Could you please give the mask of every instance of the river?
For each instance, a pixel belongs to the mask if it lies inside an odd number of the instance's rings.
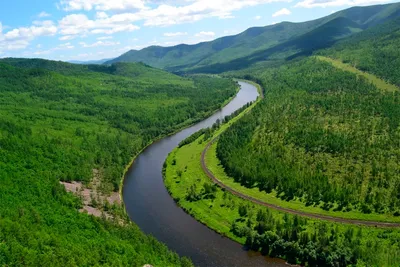
[[[257,88],[249,83],[239,82],[241,88],[235,97],[223,108],[210,117],[173,135],[163,138],[145,149],[136,159],[126,174],[123,190],[123,200],[130,218],[146,233],[152,235],[182,256],[190,257],[195,265],[200,267],[227,266],[231,267],[236,266],[286,266],[283,260],[264,257],[257,253],[244,250],[243,246],[227,238],[223,237],[199,222],[182,210],[173,200],[165,188],[162,175],[162,166],[167,156],[181,141],[200,129],[209,127],[217,120],[229,115],[247,103],[255,100],[258,96]]]

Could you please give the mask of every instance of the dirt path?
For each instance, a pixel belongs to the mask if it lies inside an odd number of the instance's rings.
[[[233,194],[242,198],[263,206],[283,212],[304,217],[318,219],[335,222],[345,223],[350,224],[370,226],[379,227],[400,227],[400,223],[383,222],[369,221],[353,219],[349,219],[329,216],[320,214],[309,213],[305,212],[282,207],[277,205],[264,202],[250,196],[243,194],[228,186],[224,184],[214,176],[212,172],[207,168],[205,161],[205,156],[210,146],[215,142],[218,136],[209,142],[205,148],[202,152],[201,157],[201,165],[203,170],[210,179],[221,187]]]

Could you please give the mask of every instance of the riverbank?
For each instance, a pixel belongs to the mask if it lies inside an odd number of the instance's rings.
[[[270,208],[297,215],[312,218],[336,222],[339,222],[351,224],[366,225],[378,227],[389,227],[396,228],[400,227],[400,218],[392,215],[378,214],[367,214],[356,211],[342,212],[344,211],[327,211],[318,206],[307,206],[299,200],[286,201],[277,197],[275,192],[268,193],[261,191],[256,187],[252,188],[248,188],[234,181],[234,179],[226,174],[216,153],[217,139],[215,142],[211,142],[204,150],[202,155],[201,162],[205,162],[204,166],[204,170],[209,170],[210,173],[209,178],[213,179],[215,177],[214,181],[230,191],[241,196],[241,197]]]
[[[118,192],[120,201],[124,207],[123,196],[123,189],[125,178],[127,173],[138,156],[147,148],[156,142],[166,137],[171,136],[183,130],[184,129],[193,125],[200,121],[204,120],[205,119],[213,114],[219,110],[212,110],[208,112],[199,117],[186,121],[177,126],[177,129],[174,131],[165,135],[162,135],[158,137],[151,141],[146,145],[137,153],[133,156],[131,160],[125,167],[122,175],[120,179],[119,190]],[[234,94],[223,102],[221,105],[220,109],[224,107],[231,102],[232,99],[236,96],[240,89],[240,87],[238,83]],[[126,209],[123,210],[126,212]]]
[[[166,189],[162,175],[163,164],[169,153],[178,146],[180,142],[199,130],[212,126],[217,120],[221,120],[250,102],[254,102],[258,96],[257,89],[250,84],[240,82],[241,88],[237,95],[230,103],[207,119],[181,131],[176,134],[162,139],[147,148],[137,158],[129,170],[125,179],[123,197],[129,217],[145,232],[152,235],[177,253],[191,258],[196,266],[227,266],[231,267],[260,266],[284,266],[284,262],[281,260],[262,257],[259,253],[244,250],[240,244],[228,238],[224,238],[183,211],[181,207],[177,206]]]
[[[203,135],[193,142],[180,148],[174,149],[167,158],[164,175],[164,179],[167,189],[178,205],[199,221],[222,235],[230,238],[241,244],[253,245],[247,243],[258,235],[256,230],[255,234],[251,229],[256,228],[261,224],[258,220],[259,214],[264,214],[270,220],[268,228],[277,235],[282,242],[290,242],[284,233],[292,231],[293,221],[299,221],[298,217],[267,208],[235,195],[222,188],[215,186],[204,172],[202,168],[200,158],[207,144],[238,119],[240,115],[222,126],[206,141]],[[397,248],[393,247],[387,240],[396,239],[400,237],[399,231],[395,230],[379,229],[365,226],[361,227],[332,222],[325,222],[315,219],[301,219],[301,229],[296,235],[297,237],[304,236],[310,237],[321,234],[318,229],[324,227],[327,237],[336,240],[346,247],[345,238],[348,233],[358,233],[358,245],[363,252],[363,259],[374,253],[380,257],[384,257],[392,254],[394,261],[382,258],[375,261],[391,266],[387,262],[396,262],[398,255],[396,254]],[[289,252],[285,251],[275,256],[281,257],[294,263],[302,263],[290,258]],[[373,251],[370,244],[381,244],[381,248]],[[329,248],[329,253],[335,253],[336,247]],[[284,231],[281,230],[282,225],[286,225]],[[261,245],[256,245],[257,251]],[[273,252],[268,248],[268,254]],[[352,234],[350,239],[354,238]]]
[[[175,148],[166,159],[163,171],[163,175],[166,188],[171,195],[172,198],[189,214],[193,216],[202,223],[218,233],[231,239],[241,244],[244,244],[245,239],[237,237],[230,232],[231,223],[225,220],[225,214],[221,214],[215,213],[216,217],[208,217],[202,212],[198,212],[201,210],[205,210],[210,207],[208,203],[201,203],[199,207],[192,206],[191,203],[199,204],[199,202],[183,202],[187,204],[180,203],[184,200],[186,193],[186,187],[175,187],[173,183],[183,185],[187,184],[182,180],[182,174],[178,168],[176,155],[178,151],[184,150],[182,154],[182,159],[189,159],[188,164],[184,166],[185,173],[190,170],[187,177],[189,178],[186,182],[190,182],[191,177],[195,176],[199,177],[204,176],[201,167],[199,159],[204,147],[205,141],[203,141],[204,135],[202,135],[192,143],[181,148]],[[218,137],[221,133],[251,110],[262,98],[262,90],[261,86],[253,82],[241,79],[235,79],[237,80],[251,84],[256,87],[258,92],[260,95],[255,102],[228,122],[222,125],[219,129],[215,131],[211,138],[213,140]],[[207,179],[198,178],[195,182],[208,182]],[[171,170],[170,166],[177,166],[177,169]],[[189,163],[193,163],[189,167]],[[177,178],[180,178],[178,182]]]

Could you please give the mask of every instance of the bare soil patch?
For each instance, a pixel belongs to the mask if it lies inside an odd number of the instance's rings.
[[[104,217],[108,219],[114,219],[113,215],[109,212],[104,210],[104,206],[121,205],[121,200],[118,192],[113,192],[109,194],[104,194],[99,190],[100,182],[100,171],[96,169],[93,169],[93,178],[90,184],[87,186],[80,182],[75,181],[71,182],[60,182],[65,188],[67,192],[70,192],[80,197],[84,206],[78,211],[84,212],[97,217]]]

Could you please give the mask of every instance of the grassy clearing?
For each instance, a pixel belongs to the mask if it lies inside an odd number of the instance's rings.
[[[348,64],[346,64],[338,60],[322,56],[316,56],[317,59],[327,62],[331,64],[335,67],[344,71],[348,71],[354,73],[363,77],[375,85],[375,86],[383,91],[392,92],[397,91],[400,89],[396,86],[388,83],[374,75],[370,73],[364,72]]]
[[[204,141],[204,136],[200,136],[197,140],[178,149],[174,149],[167,158],[164,173],[164,178],[167,189],[178,204],[196,219],[222,235],[226,236],[244,245],[246,241],[246,236],[238,236],[232,232],[232,225],[235,223],[242,225],[256,225],[255,218],[259,210],[268,210],[272,215],[275,221],[284,225],[288,217],[293,218],[275,210],[269,210],[262,206],[254,204],[250,201],[244,200],[217,187],[215,193],[214,198],[206,198],[203,192],[204,184],[211,185],[211,181],[204,173],[201,167],[200,160],[201,153],[210,139]],[[362,233],[362,238],[359,238],[359,242],[362,249],[363,256],[362,257],[364,261],[359,261],[360,266],[367,266],[363,262],[370,262],[379,263],[379,266],[393,266],[400,261],[397,244],[396,240],[400,240],[400,232],[395,229],[379,229],[371,227],[363,227],[336,223],[324,222],[317,220],[307,219],[305,225],[302,230],[311,236],[316,235],[321,227],[326,227],[326,232],[333,231],[339,236],[338,240],[344,239],[345,232]],[[194,188],[197,193],[201,195],[200,199],[190,202],[187,198],[190,188]],[[246,206],[248,211],[246,216],[240,216],[238,210],[240,206]],[[229,122],[215,132],[214,137],[229,126]],[[231,123],[240,118],[244,112],[230,122]],[[379,244],[378,250],[375,244]]]
[[[395,222],[400,222],[400,217],[396,217],[391,215],[378,214],[374,213],[370,214],[365,214],[358,211],[351,211],[347,212],[339,211],[326,211],[321,208],[322,204],[318,206],[306,206],[305,203],[296,199],[288,202],[277,197],[275,192],[269,193],[265,193],[264,191],[260,191],[257,187],[249,188],[243,186],[239,183],[235,182],[233,178],[228,176],[225,172],[219,160],[216,155],[217,142],[214,142],[210,147],[205,157],[207,166],[218,179],[224,184],[238,192],[260,200],[264,202],[295,210],[316,214],[321,214],[329,216],[350,219],[354,219],[370,221]]]

